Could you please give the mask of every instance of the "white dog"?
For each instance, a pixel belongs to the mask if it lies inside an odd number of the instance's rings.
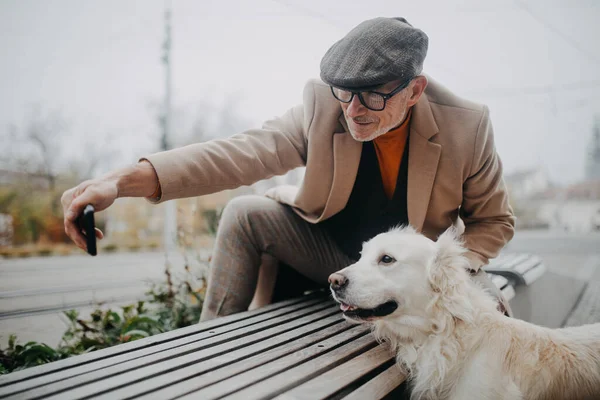
[[[554,330],[503,316],[497,309],[495,299],[472,281],[466,271],[468,262],[463,255],[465,251],[452,228],[434,242],[409,227],[395,229],[377,236],[365,244],[358,262],[330,276],[331,289],[335,300],[339,302],[345,318],[352,321],[371,323],[378,338],[388,341],[397,353],[397,359],[409,375],[414,399],[536,399],[600,399],[600,324]]]

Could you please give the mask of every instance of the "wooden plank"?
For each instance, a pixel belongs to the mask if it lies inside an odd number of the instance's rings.
[[[519,257],[523,254],[515,253],[508,253],[506,254],[501,254],[496,258],[489,261],[489,264],[483,267],[484,269],[491,268],[504,268],[503,265],[508,265],[512,264],[516,260],[518,263]]]
[[[501,290],[502,295],[504,296],[505,300],[510,302],[516,295],[516,293],[513,286],[511,285],[507,285],[506,287]]]
[[[236,353],[240,362],[245,366],[247,356],[267,351],[278,345],[282,338],[296,337],[300,334],[292,329],[300,329],[300,333],[316,323],[321,325],[326,319],[328,324],[341,322],[339,314],[336,309],[332,314],[332,308],[325,310],[307,317],[297,319],[282,325],[241,338],[229,343],[215,346],[205,350],[196,352],[179,357],[162,361],[129,371],[129,370],[103,380],[98,380],[87,385],[73,389],[49,398],[50,399],[73,399],[102,394],[101,398],[111,399],[129,397],[142,394],[153,388],[160,389],[166,385],[173,384],[175,380],[185,380],[190,369],[197,374],[207,373],[219,367],[226,366],[226,371],[230,369],[230,364],[236,361]],[[217,354],[212,358],[206,357]]]
[[[98,399],[105,399],[123,398],[131,392],[135,393],[137,399],[159,399],[174,398],[205,387],[262,365],[297,351],[350,329],[352,325],[337,316],[333,316],[326,319],[315,322],[271,339],[277,347],[263,351],[255,345],[240,349],[214,359],[207,360],[184,368],[154,377],[149,381],[140,382],[119,390],[110,392]],[[336,323],[328,326],[331,321]]]
[[[499,290],[501,290],[508,285],[509,285],[509,283],[508,279],[503,276],[490,273],[488,273],[488,275],[491,279],[492,281]]]
[[[181,399],[215,399],[225,396],[229,399],[240,399],[245,400],[254,399],[271,398],[324,372],[342,363],[360,353],[375,347],[377,343],[366,326],[358,325],[343,333],[284,357],[208,387],[181,397]]]
[[[363,400],[367,399],[372,400],[378,400],[383,398],[400,385],[406,380],[406,376],[402,371],[398,364],[395,364],[390,367],[348,395],[342,398],[345,400]]]
[[[305,297],[284,301],[266,306],[258,310],[243,312],[195,325],[131,342],[62,360],[0,376],[0,388],[9,385],[75,367],[97,361],[111,358],[117,355],[126,354],[132,351],[153,347],[157,345],[183,338],[238,322],[245,322],[249,324],[275,315],[283,309],[313,302],[318,299],[327,299],[327,295],[320,293],[315,293]]]
[[[377,368],[386,363],[394,360],[394,356],[387,346],[380,345],[366,352],[361,354],[342,364],[274,398],[280,400],[311,400],[324,399],[332,395]]]
[[[275,335],[280,331],[278,326],[287,322],[294,324],[299,318],[323,311],[329,315],[336,312],[336,306],[330,301],[315,300],[317,304],[298,310],[284,308],[285,314],[251,325],[251,329],[247,326],[240,327],[199,339],[189,338],[182,338],[191,342],[174,348],[168,343],[153,347],[150,354],[145,354],[149,349],[139,351],[139,356],[132,359],[132,354],[124,354],[94,363],[94,369],[90,370],[87,366],[83,366],[75,371],[71,369],[57,372],[53,374],[38,378],[36,380],[48,379],[51,381],[40,386],[32,387],[26,381],[4,388],[0,388],[0,395],[6,395],[9,390],[12,395],[18,390],[18,399],[25,399],[33,398],[41,394],[47,395],[51,393],[68,390],[83,384],[118,375],[130,370],[153,364],[203,350],[202,356],[208,358],[232,350],[231,346],[242,346],[247,343],[247,336],[255,334],[265,334],[270,327],[268,334]],[[166,351],[155,351],[160,346],[167,347]]]
[[[506,255],[505,258],[500,259],[498,263],[494,263],[494,267],[497,268],[508,269],[512,269],[518,264],[528,259],[530,254],[521,254],[517,253],[515,254]]]
[[[516,253],[518,254],[507,255],[494,260],[489,265],[484,266],[484,270],[490,273],[501,275],[506,277],[518,286],[521,285],[530,285],[538,278],[545,273],[546,269],[540,257],[533,255]]]

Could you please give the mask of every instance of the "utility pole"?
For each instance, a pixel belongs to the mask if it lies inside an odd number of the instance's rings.
[[[161,60],[165,67],[165,88],[163,112],[160,118],[160,122],[162,130],[161,141],[161,150],[165,151],[171,148],[170,132],[171,94],[171,53],[170,55],[172,41],[171,32],[171,4],[170,0],[165,0],[164,24],[165,28],[165,38],[162,47],[163,52]],[[165,206],[164,225],[164,235],[163,239],[165,252],[168,260],[168,254],[176,249],[177,221],[176,205],[174,201],[168,201],[163,205]]]
[[[171,39],[171,12],[170,1],[166,0],[165,3],[164,22],[165,26],[165,38],[162,47],[163,52],[162,55],[161,60],[165,67],[165,95],[163,107],[163,112],[160,118],[160,122],[162,130],[161,141],[161,150],[165,151],[170,149],[169,140],[170,127],[171,89],[171,68],[170,61]]]

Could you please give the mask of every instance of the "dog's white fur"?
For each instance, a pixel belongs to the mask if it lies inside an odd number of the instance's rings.
[[[497,311],[495,300],[480,287],[472,282],[466,270],[468,262],[463,255],[465,251],[454,229],[447,230],[435,243],[409,227],[395,229],[377,236],[364,245],[360,261],[338,272],[349,280],[343,292],[333,292],[335,300],[364,309],[374,308],[390,300],[395,300],[399,306],[391,315],[365,321],[372,324],[377,337],[387,341],[397,353],[397,360],[407,370],[413,390],[412,399],[600,399],[600,324],[562,329],[548,329],[524,321],[506,317]],[[394,263],[382,264],[381,259],[384,254],[394,258]]]

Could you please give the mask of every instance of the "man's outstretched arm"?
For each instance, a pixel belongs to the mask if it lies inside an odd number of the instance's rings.
[[[253,129],[226,139],[209,141],[151,155],[144,158],[154,166],[160,182],[161,196],[149,201],[160,202],[172,199],[204,195],[251,184],[260,180],[283,174],[297,167],[306,165],[308,141],[308,131],[314,111],[314,91],[309,84],[305,90],[303,104],[291,109],[281,117],[268,121],[259,129]]]

